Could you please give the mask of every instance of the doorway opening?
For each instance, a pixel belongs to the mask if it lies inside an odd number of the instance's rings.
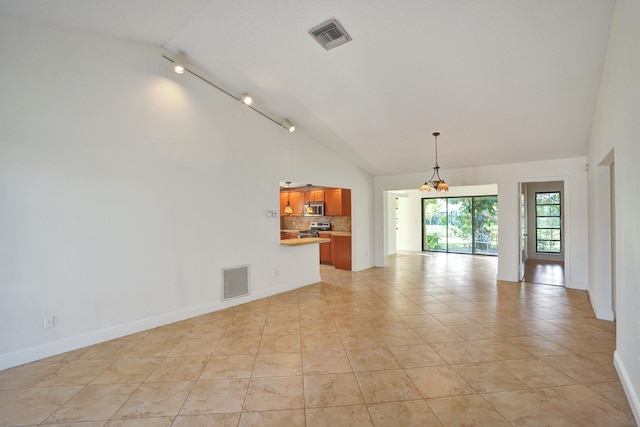
[[[422,199],[422,222],[423,226],[422,237],[422,251],[492,255],[497,256],[498,250],[498,203],[496,194],[488,196],[440,197]]]
[[[566,285],[565,264],[565,236],[564,181],[537,181],[535,182],[521,182],[519,194],[520,202],[520,243],[519,247],[520,281],[561,286]]]
[[[525,272],[522,282],[561,286],[564,286],[564,261],[550,261],[530,259],[525,262]]]

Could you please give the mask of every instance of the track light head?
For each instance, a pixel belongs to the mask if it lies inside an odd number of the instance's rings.
[[[183,52],[179,52],[176,56],[175,60],[174,61],[174,71],[178,74],[182,74],[185,72],[186,68],[186,56]]]
[[[254,100],[252,96],[251,95],[247,93],[243,93],[240,98],[241,102],[243,102],[245,105],[250,106],[252,105]]]
[[[294,125],[287,119],[284,119],[282,126],[286,129],[291,133],[293,133],[296,129]]]

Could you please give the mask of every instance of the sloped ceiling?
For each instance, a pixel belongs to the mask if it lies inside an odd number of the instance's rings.
[[[237,94],[248,92],[256,97],[256,106],[277,119],[288,118],[303,132],[342,154],[375,176],[431,170],[434,162],[433,131],[439,131],[439,162],[442,169],[585,156],[596,101],[614,0],[327,0],[320,2],[296,0],[0,0],[0,13],[61,28],[89,32],[161,46],[171,52],[184,51],[195,66],[213,80]],[[332,17],[338,20],[353,38],[351,42],[326,52],[307,32]]]

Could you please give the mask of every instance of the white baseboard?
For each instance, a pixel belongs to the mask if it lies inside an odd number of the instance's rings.
[[[6,354],[0,355],[0,370],[17,366],[103,342],[194,317],[271,296],[315,283],[320,282],[320,276],[318,272],[317,277],[306,283],[293,283],[265,289],[251,294],[245,297],[241,297],[222,302],[213,302],[128,323],[78,336],[72,337]]]
[[[593,310],[596,317],[601,320],[614,321],[615,319],[615,315],[613,311],[610,307],[599,307],[596,301],[596,298],[593,298],[590,291],[588,290],[589,297],[591,304]]]
[[[597,308],[593,306],[596,317],[601,320],[613,321],[615,320],[615,316],[613,310],[609,309],[603,309],[605,310],[599,309],[595,309]]]
[[[636,390],[634,390],[633,386],[625,368],[620,357],[618,352],[616,350],[614,353],[614,365],[618,373],[623,388],[625,392],[634,416],[636,423],[640,426],[640,398]]]

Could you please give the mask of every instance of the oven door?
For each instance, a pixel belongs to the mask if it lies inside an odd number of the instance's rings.
[[[317,231],[309,230],[305,230],[303,231],[299,231],[298,234],[298,238],[315,238],[319,237],[319,235]]]

